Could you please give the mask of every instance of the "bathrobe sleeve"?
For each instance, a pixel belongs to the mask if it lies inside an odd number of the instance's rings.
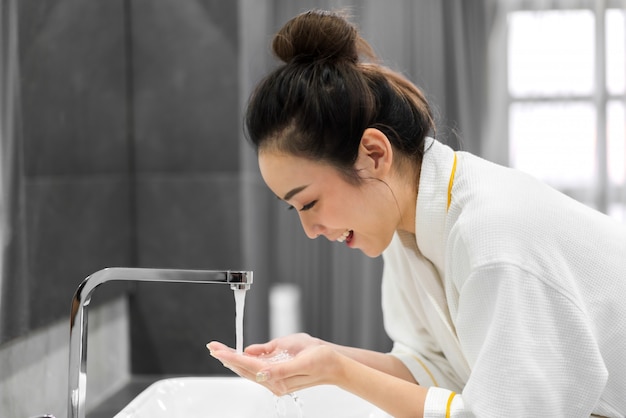
[[[429,388],[425,406],[425,418],[483,416],[512,417],[547,416],[590,417],[600,397],[608,377],[592,326],[583,307],[577,302],[574,289],[568,290],[560,288],[521,266],[494,263],[476,270],[461,286],[457,319],[458,336],[473,370],[461,394],[439,388]]]

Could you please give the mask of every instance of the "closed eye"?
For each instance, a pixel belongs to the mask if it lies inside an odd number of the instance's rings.
[[[317,200],[315,200],[303,206],[300,210],[301,211],[306,211],[314,207],[317,202]]]
[[[315,200],[303,206],[299,211],[306,211],[314,207],[317,202],[317,200]],[[290,205],[286,208],[289,210],[292,210],[297,209],[294,206]]]

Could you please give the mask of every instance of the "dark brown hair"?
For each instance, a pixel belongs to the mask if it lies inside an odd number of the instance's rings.
[[[274,37],[272,46],[274,54],[284,63],[260,82],[250,99],[246,115],[246,124],[249,141],[259,150],[271,148],[302,157],[332,164],[350,177],[357,178],[353,165],[356,160],[361,137],[366,128],[372,127],[380,130],[388,137],[395,151],[419,163],[423,157],[425,137],[435,129],[431,110],[421,90],[400,74],[379,64],[371,47],[359,34],[355,26],[340,14],[326,11],[312,10],[297,16],[285,24]]]

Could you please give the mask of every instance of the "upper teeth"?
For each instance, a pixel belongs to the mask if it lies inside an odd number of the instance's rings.
[[[341,236],[337,238],[337,241],[340,242],[344,242],[350,234],[350,230],[346,230]]]

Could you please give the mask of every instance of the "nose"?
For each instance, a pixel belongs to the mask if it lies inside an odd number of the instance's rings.
[[[300,214],[300,220],[304,231],[308,238],[313,239],[317,238],[324,233],[325,227],[313,221],[306,219]]]

